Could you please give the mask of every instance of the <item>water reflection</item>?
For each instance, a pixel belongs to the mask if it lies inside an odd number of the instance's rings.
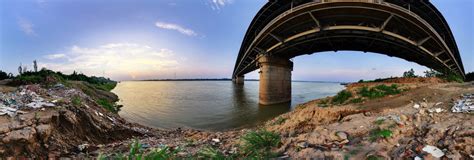
[[[307,101],[329,95],[333,95],[343,88],[341,85],[334,83],[315,83],[293,82],[293,92],[292,102],[288,103],[265,106],[258,104],[258,81],[249,81],[242,85],[236,85],[229,81],[203,81],[201,82],[122,82],[112,91],[120,97],[120,103],[124,106],[119,114],[127,120],[154,127],[163,128],[190,127],[191,128],[211,130],[224,130],[237,128],[254,126],[276,116],[292,110],[292,106]]]

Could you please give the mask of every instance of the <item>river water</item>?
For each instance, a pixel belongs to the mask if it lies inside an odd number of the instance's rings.
[[[309,101],[318,98],[334,95],[345,87],[337,83],[303,82],[292,82],[292,102],[290,103],[267,106],[258,105],[258,91],[259,85],[258,81],[246,81],[244,85],[236,85],[229,81],[129,81],[119,83],[112,92],[118,95],[120,99],[119,103],[123,106],[118,114],[129,121],[138,123],[152,127],[163,128],[175,128],[180,127],[209,130],[225,130],[237,128],[254,126],[281,114],[291,111],[297,104]]]

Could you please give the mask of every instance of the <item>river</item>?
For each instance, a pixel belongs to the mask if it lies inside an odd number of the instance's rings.
[[[112,92],[118,95],[120,99],[119,104],[123,105],[119,115],[129,121],[152,127],[161,128],[174,128],[181,127],[198,129],[219,131],[244,127],[251,127],[284,113],[291,111],[297,105],[318,98],[334,95],[345,87],[337,83],[305,82],[292,82],[292,103],[264,106],[258,104],[258,89],[259,85],[258,81],[246,81],[244,85],[236,85],[229,81],[128,81],[119,83]]]

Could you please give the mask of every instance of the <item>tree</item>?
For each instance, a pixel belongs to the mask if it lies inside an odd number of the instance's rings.
[[[427,71],[424,71],[425,75],[425,77],[438,77],[442,75],[441,73],[432,69],[431,69]]]
[[[468,73],[465,75],[466,79],[467,82],[474,81],[474,72],[469,72],[471,73]]]
[[[18,66],[18,71],[20,75],[23,73],[22,65],[21,62],[19,68]]]
[[[37,72],[38,71],[37,68],[38,70],[37,65],[37,61],[35,59],[33,62],[34,68],[34,72]]]
[[[8,79],[9,77],[7,73],[1,70],[0,71],[0,80]]]
[[[403,73],[403,77],[408,78],[414,78],[418,76],[415,75],[415,71],[412,69],[410,69],[410,70]]]

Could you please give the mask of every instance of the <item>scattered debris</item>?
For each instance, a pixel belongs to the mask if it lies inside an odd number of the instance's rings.
[[[413,107],[413,108],[418,109],[420,108],[420,105],[419,104],[415,104]]]
[[[452,112],[457,113],[465,112],[466,113],[470,113],[474,111],[474,94],[465,94],[461,99],[456,102],[452,108]]]
[[[428,145],[426,145],[422,150],[429,153],[433,156],[437,158],[442,158],[440,157],[444,156],[444,152],[438,148],[434,146]]]
[[[220,143],[220,140],[218,139],[212,139],[212,141],[216,143]]]
[[[85,144],[78,145],[78,150],[82,152],[83,151],[87,148],[88,148],[89,144],[85,143]]]
[[[388,116],[377,117],[376,121],[387,120],[387,119],[395,121],[397,124],[403,124],[401,120],[400,116],[394,115],[386,115]]]
[[[0,116],[7,115],[11,117],[17,116],[17,112],[18,113],[22,114],[27,112],[21,111],[21,109],[40,109],[44,107],[53,107],[56,105],[52,103],[47,101],[39,95],[34,91],[32,90],[39,90],[37,86],[33,85],[31,86],[23,86],[18,88],[17,91],[9,93],[1,93],[0,91]]]
[[[435,108],[433,109],[428,109],[428,112],[433,113],[433,112],[440,113],[446,111],[444,109],[440,108]]]

